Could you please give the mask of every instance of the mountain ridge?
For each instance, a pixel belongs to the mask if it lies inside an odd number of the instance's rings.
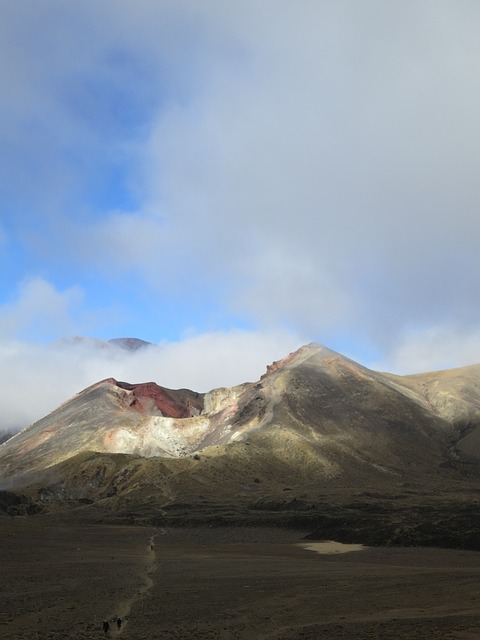
[[[320,416],[323,433],[338,430],[338,423],[346,424],[349,410],[357,413],[357,427],[365,422],[358,412],[368,396],[381,392],[384,405],[386,399],[398,406],[397,413],[417,414],[416,421],[418,433],[421,424],[436,419],[436,427],[442,426],[444,430],[467,428],[470,422],[480,420],[480,387],[465,383],[465,372],[480,373],[480,367],[457,368],[451,371],[403,376],[375,372],[321,345],[312,343],[269,365],[258,382],[241,384],[236,387],[214,389],[204,394],[186,389],[172,390],[154,383],[128,383],[109,378],[95,383],[64,403],[49,415],[35,422],[6,443],[0,453],[0,461],[8,460],[7,452],[25,440],[23,465],[27,451],[35,450],[35,458],[49,453],[47,466],[58,461],[53,458],[54,451],[42,445],[60,430],[63,436],[74,424],[77,434],[83,427],[88,429],[92,449],[107,453],[133,453],[148,457],[161,455],[177,457],[194,453],[207,446],[228,444],[262,427],[273,420],[278,411],[277,404],[286,401],[294,415],[303,413],[301,403],[295,396],[301,395],[313,379],[315,384],[308,411],[314,402],[316,415]],[[108,429],[96,425],[92,407],[97,401],[96,411],[108,425]],[[372,405],[372,410],[378,414],[382,405],[377,398]],[[295,392],[284,392],[284,384],[293,385]],[[393,422],[394,416],[385,414],[384,420]],[[331,411],[330,403],[335,396],[335,412]],[[303,428],[312,418],[304,416]],[[177,446],[173,440],[176,434],[181,443]],[[296,421],[301,425],[301,417]]]
[[[187,389],[171,390],[154,383],[128,383],[109,378],[93,384],[0,446],[0,487],[20,487],[23,493],[49,509],[71,509],[84,515],[152,521],[192,522],[196,519],[241,518],[244,523],[274,518],[275,522],[326,522],[320,505],[333,499],[333,511],[339,508],[361,512],[358,518],[372,535],[375,518],[387,528],[386,514],[403,500],[414,501],[417,508],[428,493],[452,508],[452,495],[460,505],[473,499],[480,474],[480,366],[403,377],[373,371],[325,347],[312,343],[269,365],[259,380],[201,394]],[[365,502],[383,505],[369,525],[362,514]],[[347,508],[354,496],[364,496]]]

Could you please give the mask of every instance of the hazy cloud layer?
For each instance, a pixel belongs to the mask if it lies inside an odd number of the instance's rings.
[[[177,335],[171,369],[181,371],[184,331],[200,327],[199,308],[216,308],[204,341],[217,354],[239,348],[239,336],[231,326],[250,326],[249,340],[272,338],[282,356],[297,339],[322,342],[372,366],[402,372],[459,365],[480,359],[478,292],[480,288],[480,255],[478,251],[480,183],[476,174],[480,159],[480,5],[474,2],[353,0],[236,2],[173,0],[129,2],[122,0],[68,4],[54,0],[19,0],[0,9],[0,75],[6,91],[0,105],[1,266],[11,275],[5,298],[0,300],[0,329],[6,339],[39,342],[77,333],[93,335],[112,326],[111,337],[117,335],[121,316],[136,318],[140,338],[151,340],[141,301],[178,301]],[[9,375],[20,383],[28,368],[26,342],[22,354],[9,359]],[[249,353],[264,355],[257,341]],[[257,360],[242,348],[242,361]]]
[[[458,326],[441,325],[422,330],[412,330],[405,334],[386,357],[380,362],[372,362],[371,366],[376,369],[403,374],[416,373],[439,370],[480,363],[480,330],[467,330],[461,331]]]
[[[0,306],[0,334],[5,338],[27,337],[34,325],[36,331],[40,328],[43,334],[53,339],[59,334],[71,335],[76,333],[73,317],[75,307],[81,306],[83,294],[78,287],[73,287],[64,292],[59,292],[48,282],[41,278],[34,278],[21,283],[19,287],[18,296],[14,299]]]

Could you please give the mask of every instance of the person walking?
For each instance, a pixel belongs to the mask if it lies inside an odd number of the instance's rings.
[[[110,626],[108,621],[106,620],[104,620],[102,625],[103,631],[105,635],[108,633]]]

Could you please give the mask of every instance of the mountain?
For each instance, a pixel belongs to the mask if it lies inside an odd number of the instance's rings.
[[[136,338],[114,338],[107,340],[103,340],[98,338],[75,336],[74,337],[61,339],[55,342],[53,346],[67,347],[82,346],[100,350],[109,350],[118,348],[127,351],[134,352],[152,346],[157,346],[152,343]]]
[[[107,341],[112,345],[117,346],[128,351],[137,351],[152,345],[152,343],[136,338],[114,338]]]
[[[480,472],[480,366],[403,377],[372,371],[320,345],[311,343],[270,366],[259,381],[200,394],[186,389],[170,390],[151,382],[134,384],[108,379],[89,387],[0,446],[0,482],[3,488],[19,487],[26,496],[52,509],[69,509],[78,517],[108,518],[124,521],[187,523],[266,522],[284,526],[304,526],[314,535],[383,543],[445,543],[471,546],[476,522],[473,516]]]

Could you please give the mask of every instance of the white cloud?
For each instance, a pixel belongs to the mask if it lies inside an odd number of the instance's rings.
[[[448,325],[440,325],[414,331],[406,333],[396,346],[380,361],[371,365],[374,369],[392,372],[405,375],[409,374],[440,370],[480,363],[480,329]]]
[[[174,99],[159,109],[145,151],[145,209],[129,221],[142,227],[145,213],[162,239],[157,252],[139,246],[126,256],[142,274],[168,268],[171,280],[181,282],[188,271],[203,279],[226,279],[222,302],[263,323],[279,318],[327,339],[339,324],[361,339],[373,338],[391,346],[411,322],[437,324],[461,314],[471,318],[477,313],[474,293],[480,284],[479,259],[475,244],[480,222],[475,210],[480,188],[473,169],[480,160],[480,129],[477,116],[480,89],[475,68],[480,59],[480,45],[473,25],[480,14],[470,3],[457,9],[441,4],[389,6],[374,1],[361,11],[356,3],[306,4],[300,9],[284,3],[265,9],[250,4],[214,15],[212,3],[205,6],[200,37],[208,33],[218,54],[210,58],[200,46],[197,83],[190,77],[191,94],[183,101]],[[125,220],[111,220],[111,238],[121,236]]]
[[[44,339],[53,339],[59,334],[74,334],[79,325],[73,320],[74,311],[81,306],[83,299],[83,294],[80,288],[75,286],[59,292],[51,283],[39,276],[26,280],[20,285],[17,297],[13,300],[0,305],[0,333],[5,337],[18,337],[34,335]]]

